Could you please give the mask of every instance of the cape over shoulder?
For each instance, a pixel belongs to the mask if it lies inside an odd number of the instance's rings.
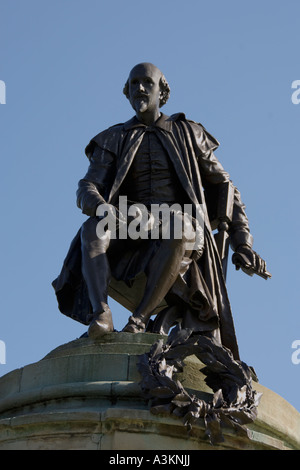
[[[111,126],[93,137],[85,149],[86,156],[90,159],[96,145],[105,150],[117,155],[120,143],[122,142],[124,137],[132,128],[132,124],[136,118],[132,118],[124,123],[121,123]],[[177,124],[181,122],[186,124],[193,137],[194,142],[200,151],[204,153],[218,148],[219,143],[205,128],[202,124],[191,120],[187,119],[184,113],[180,112],[169,116],[164,116],[165,122],[170,124],[172,123]]]
[[[114,125],[101,132],[91,139],[88,145],[86,146],[85,151],[86,156],[90,159],[92,155],[94,149],[96,145],[97,145],[103,149],[115,154],[117,153],[118,148],[118,144],[124,130],[124,123],[121,123]]]
[[[189,126],[192,131],[193,136],[194,136],[197,147],[204,153],[215,150],[219,147],[220,144],[218,140],[208,132],[204,126],[200,123],[198,123],[192,120],[186,120]]]
[[[220,144],[216,138],[211,135],[201,123],[191,120],[186,118],[185,114],[181,112],[182,113],[177,113],[170,116],[169,120],[175,122],[181,122],[186,123],[193,137],[196,146],[203,154],[209,151],[214,150],[218,148]]]

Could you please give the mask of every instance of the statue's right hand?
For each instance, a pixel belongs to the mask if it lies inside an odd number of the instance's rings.
[[[107,203],[102,203],[98,205],[96,211],[96,216],[100,218],[100,220],[104,218],[104,217],[108,217],[111,220],[116,220],[117,216],[116,212],[116,208],[112,205]]]
[[[96,212],[96,217],[98,217],[99,221],[97,225],[97,235],[99,239],[116,238],[120,226],[126,226],[126,220],[123,215],[116,207],[112,205],[107,203],[103,203],[98,206]]]

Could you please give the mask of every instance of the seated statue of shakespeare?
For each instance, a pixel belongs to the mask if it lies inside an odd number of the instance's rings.
[[[88,326],[88,336],[98,338],[114,330],[112,313],[108,304],[109,295],[132,312],[122,331],[134,333],[148,331],[167,334],[169,329],[176,324],[213,337],[230,350],[235,358],[239,356],[231,309],[225,283],[228,246],[232,247],[234,264],[249,274],[255,273],[267,278],[266,263],[252,248],[253,240],[240,194],[214,154],[220,143],[200,124],[187,119],[183,113],[166,116],[159,110],[169,99],[170,88],[162,72],[152,63],[140,63],[132,69],[123,90],[136,115],[126,122],[112,126],[96,135],[88,144],[85,152],[89,162],[87,173],[79,182],[77,193],[77,205],[88,217],[79,230],[72,242],[60,274],[53,283],[60,311],[70,317]]]

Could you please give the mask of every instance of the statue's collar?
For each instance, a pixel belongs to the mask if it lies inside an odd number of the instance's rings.
[[[174,122],[175,115],[178,119],[179,116],[184,116],[182,113],[171,116],[170,117],[162,113],[161,114],[161,115],[157,121],[151,126],[148,127],[157,127],[166,131],[171,132],[172,128],[172,122]],[[130,130],[136,128],[147,128],[147,126],[138,120],[136,116],[135,116],[128,121],[124,123],[124,129],[126,130]]]

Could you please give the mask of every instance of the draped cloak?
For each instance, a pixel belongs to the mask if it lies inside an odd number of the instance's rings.
[[[237,360],[239,355],[231,309],[221,265],[212,230],[207,209],[210,196],[218,185],[230,180],[229,174],[224,169],[214,154],[220,143],[200,124],[186,119],[182,112],[169,117],[163,114],[154,125],[156,134],[169,157],[191,204],[196,207],[199,203],[204,211],[204,231],[205,245],[204,252],[200,259],[190,263],[185,278],[186,290],[182,289],[182,283],[174,283],[173,294],[181,297],[193,309],[197,310],[203,326],[207,322],[208,330],[219,328],[223,345],[231,350]],[[77,203],[84,213],[91,217],[95,216],[97,206],[104,202],[117,205],[120,189],[145,134],[146,127],[134,117],[125,123],[115,125],[95,136],[87,146],[85,152],[90,162],[87,174],[79,182],[77,194]],[[89,324],[91,309],[87,288],[81,272],[81,241],[80,228],[71,244],[60,274],[52,283],[56,294],[60,311],[66,315],[84,324]],[[231,248],[235,251],[239,245],[245,244],[251,247],[253,240],[249,230],[248,221],[239,192],[235,186],[233,215],[229,230]],[[199,297],[201,306],[196,304]],[[136,274],[140,266],[136,265]]]

